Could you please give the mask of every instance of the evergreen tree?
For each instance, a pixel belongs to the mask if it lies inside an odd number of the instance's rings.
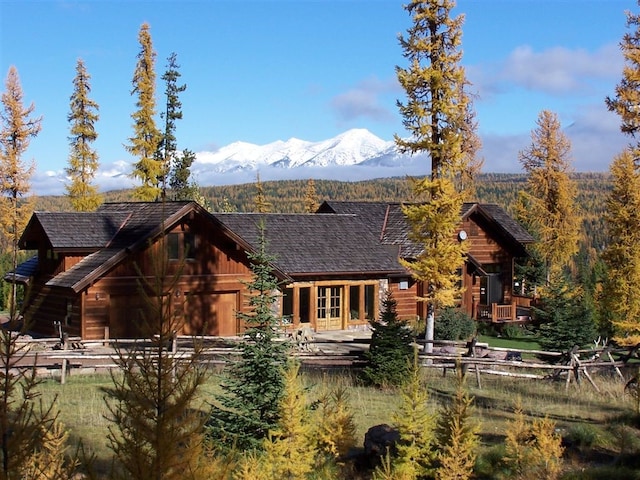
[[[176,131],[176,120],[182,119],[182,104],[178,95],[186,90],[187,84],[177,85],[181,76],[177,62],[177,54],[172,52],[167,61],[167,69],[161,78],[165,83],[166,106],[161,115],[165,122],[163,135],[159,144],[157,157],[163,162],[163,169],[164,173],[162,177],[163,189],[167,174],[169,178],[169,186],[173,189],[172,185],[176,184],[180,187],[188,185],[189,181],[190,167],[195,157],[193,152],[186,150],[178,161]],[[180,178],[174,178],[177,172]]]
[[[472,418],[472,408],[473,398],[469,396],[465,388],[463,371],[462,366],[458,364],[456,368],[456,389],[452,401],[443,407],[438,418],[436,429],[438,448],[438,465],[435,476],[436,480],[464,480],[472,478],[479,442],[479,426]]]
[[[640,298],[637,294],[640,283],[640,204],[640,175],[632,150],[626,150],[615,159],[610,168],[613,184],[613,188],[608,199],[605,217],[609,242],[602,255],[607,268],[607,272],[600,301],[601,310],[605,327],[617,342],[624,345],[635,345],[640,343]]]
[[[92,184],[99,166],[98,154],[91,146],[98,136],[94,125],[99,120],[98,109],[98,104],[88,96],[91,90],[90,77],[82,59],[78,59],[76,67],[76,75],[73,81],[74,90],[70,98],[70,112],[67,118],[70,123],[70,147],[69,164],[65,171],[71,182],[65,187],[73,208],[77,211],[94,211],[102,203],[103,199],[96,186]]]
[[[271,262],[272,258],[267,252],[267,246],[265,234],[266,225],[262,222],[257,226],[259,242],[256,253],[248,253],[254,278],[247,285],[249,292],[248,304],[251,309],[249,313],[239,312],[238,319],[246,325],[245,340],[240,347],[240,359],[229,367],[222,383],[223,392],[215,400],[208,422],[208,431],[211,439],[228,447],[235,446],[241,450],[260,449],[269,432],[275,429],[280,418],[279,403],[284,390],[283,369],[286,364],[288,347],[285,343],[276,341],[276,331],[278,320],[273,311],[273,306],[278,297],[278,283],[272,272]]]
[[[267,200],[261,180],[259,174],[257,174],[255,188],[256,186],[256,192],[254,198],[254,212],[259,213],[267,213],[271,212],[272,208],[271,203]]]
[[[181,155],[174,157],[169,180],[169,184],[172,194],[173,200],[195,200],[194,194],[198,192],[198,187],[194,184],[190,183],[190,178],[191,174],[190,169],[196,158],[195,153],[190,150],[184,149]]]
[[[556,114],[546,110],[541,112],[537,122],[537,127],[531,134],[532,144],[518,155],[524,170],[528,174],[526,190],[521,193],[518,209],[519,217],[529,228],[538,239],[533,248],[543,261],[546,268],[546,276],[547,282],[553,268],[560,268],[566,266],[573,255],[578,252],[581,218],[576,200],[577,190],[574,182],[570,177],[571,169],[569,156],[571,147],[569,139],[563,133]]]
[[[556,272],[552,276],[548,285],[541,289],[538,304],[533,309],[534,316],[541,324],[539,331],[539,342],[544,350],[566,351],[571,350],[574,346],[583,347],[591,344],[597,335],[596,328],[592,313],[587,304],[587,300],[583,290],[580,286],[575,284],[564,273]]]
[[[162,136],[156,125],[154,118],[156,111],[155,84],[156,77],[155,68],[156,53],[153,48],[149,24],[145,23],[140,28],[138,37],[141,48],[139,54],[132,82],[133,86],[131,94],[137,94],[136,111],[132,114],[134,134],[129,140],[130,144],[126,147],[128,151],[139,159],[133,166],[132,177],[141,181],[142,185],[135,188],[134,195],[137,199],[148,201],[158,199],[160,192],[160,181],[166,173],[163,161],[157,157],[157,152]]]
[[[207,450],[202,449],[204,420],[197,407],[201,387],[208,376],[202,362],[200,346],[194,342],[192,355],[187,359],[177,357],[168,347],[182,328],[185,318],[175,313],[185,308],[175,298],[185,298],[174,294],[180,291],[179,282],[183,267],[169,269],[167,237],[163,235],[159,241],[159,253],[149,251],[149,263],[153,269],[151,277],[138,270],[139,293],[145,304],[144,313],[139,325],[140,333],[151,345],[135,344],[132,349],[117,351],[118,370],[111,372],[112,386],[105,389],[107,406],[112,424],[109,429],[109,445],[118,460],[115,473],[116,478],[142,480],[201,479],[197,466],[203,468],[201,455]]]
[[[317,445],[313,438],[314,428],[310,422],[311,416],[310,406],[307,400],[305,389],[298,375],[299,367],[298,363],[292,363],[286,370],[284,376],[284,389],[279,406],[279,419],[276,428],[269,432],[269,437],[264,443],[263,475],[260,476],[266,480],[304,480],[314,470]]]
[[[405,382],[410,369],[410,363],[413,353],[412,343],[413,339],[412,333],[408,327],[406,321],[398,319],[396,308],[398,303],[393,299],[392,291],[387,291],[383,301],[380,321],[370,320],[372,332],[371,341],[369,350],[365,354],[367,364],[362,371],[362,377],[368,384],[383,387],[391,387],[401,385]]]
[[[395,136],[396,144],[403,153],[427,152],[431,160],[430,175],[421,180],[412,179],[411,185],[414,198],[419,203],[403,208],[411,227],[411,239],[425,248],[416,259],[405,263],[415,277],[425,284],[423,300],[427,305],[426,351],[432,351],[435,308],[452,305],[460,293],[458,272],[464,261],[465,245],[457,241],[454,235],[466,193],[460,190],[466,182],[465,176],[472,171],[470,154],[474,151],[473,142],[477,141],[470,120],[470,99],[465,90],[467,83],[464,69],[461,65],[462,53],[460,49],[462,16],[451,18],[453,0],[412,0],[405,8],[412,17],[413,23],[406,38],[402,34],[399,38],[405,57],[409,63],[409,68],[396,67],[397,77],[407,96],[407,103],[397,102],[406,129],[411,135],[406,139]]]
[[[307,213],[315,213],[319,206],[317,199],[317,196],[314,179],[309,179],[307,183],[305,194],[304,203],[304,211]]]
[[[0,118],[2,123],[0,133],[0,209],[0,222],[1,232],[12,253],[12,268],[15,273],[18,263],[18,241],[33,211],[33,203],[31,198],[24,198],[31,192],[30,179],[35,167],[33,163],[29,166],[25,165],[22,158],[29,146],[31,138],[37,136],[41,128],[41,117],[31,117],[35,109],[34,103],[25,109],[23,105],[23,94],[17,70],[14,66],[10,66],[5,83],[6,90],[1,95],[2,107]],[[11,296],[9,306],[10,319],[15,320],[17,316],[17,286],[15,282],[11,282]]]
[[[618,343],[626,345],[634,345],[640,343],[640,299],[637,294],[640,284],[640,165],[637,160],[640,156],[640,142],[637,135],[640,127],[640,113],[637,108],[640,101],[640,16],[627,12],[627,27],[630,31],[625,34],[621,43],[621,48],[625,61],[622,80],[616,87],[616,97],[606,97],[606,103],[609,110],[615,112],[621,117],[621,131],[635,140],[628,148],[614,159],[610,167],[613,189],[608,199],[605,216],[608,238],[608,244],[602,255],[607,268],[607,276],[604,283],[601,303],[602,319]]]

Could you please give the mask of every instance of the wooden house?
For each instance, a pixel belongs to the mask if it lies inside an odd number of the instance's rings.
[[[523,320],[522,316],[527,316],[531,298],[518,295],[514,288],[515,280],[514,263],[518,258],[527,257],[526,246],[534,241],[533,237],[502,208],[495,204],[464,203],[461,213],[461,221],[456,233],[458,241],[468,242],[467,254],[461,275],[463,290],[460,307],[474,319],[496,322]],[[400,203],[372,202],[324,202],[317,212],[350,214],[361,216],[378,235],[382,244],[395,247],[399,258],[414,260],[422,248],[410,241],[410,228],[404,216]],[[398,304],[397,309],[399,316],[405,318],[426,317],[426,305],[422,302],[416,302],[416,296],[422,296],[424,285],[405,275],[390,279],[389,285]]]
[[[240,335],[245,327],[238,322],[237,312],[248,312],[246,284],[252,277],[248,252],[257,252],[261,224],[275,277],[282,283],[275,313],[288,325],[309,324],[315,331],[356,328],[379,316],[380,304],[386,290],[392,288],[401,317],[423,316],[422,304],[415,300],[421,288],[397,260],[410,257],[418,250],[407,238],[408,228],[399,205],[376,202],[325,202],[316,214],[209,213],[195,202],[129,202],[105,204],[92,213],[34,212],[20,240],[20,248],[37,252],[36,256],[5,276],[5,280],[24,283],[27,293],[21,311],[35,333],[52,336],[60,325],[69,335],[89,339],[138,336],[140,323],[146,314],[147,302],[140,289],[140,278],[157,276],[156,259],[167,256],[169,268],[166,274],[177,274],[177,281],[170,286],[172,314],[184,318],[181,334]],[[524,245],[533,239],[496,205],[467,204],[463,210],[460,231],[465,230],[470,247],[464,270],[465,295],[461,304],[473,317],[499,319],[494,306],[514,305],[515,299],[512,288],[514,258],[525,254]]]

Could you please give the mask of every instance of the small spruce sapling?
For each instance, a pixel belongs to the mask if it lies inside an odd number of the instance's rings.
[[[393,298],[392,291],[388,291],[383,301],[381,317],[380,321],[371,320],[372,334],[370,348],[365,354],[367,364],[362,372],[362,377],[368,384],[383,387],[393,387],[401,385],[407,378],[410,368],[410,362],[413,352],[412,342],[413,335],[406,322],[398,319],[396,309],[397,303]]]

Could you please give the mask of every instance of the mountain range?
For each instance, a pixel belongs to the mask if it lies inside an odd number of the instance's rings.
[[[265,145],[259,145],[243,142],[234,142],[214,152],[198,152],[194,172],[204,169],[221,174],[248,170],[262,172],[264,168],[286,169],[360,166],[377,167],[400,167],[413,165],[417,159],[399,152],[394,141],[384,141],[365,129],[351,129],[333,138],[317,142],[313,142],[292,138],[286,141],[279,140]]]

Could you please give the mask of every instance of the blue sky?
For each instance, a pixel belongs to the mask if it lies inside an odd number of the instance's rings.
[[[26,105],[34,101],[37,114],[43,115],[42,130],[24,157],[35,160],[34,189],[37,194],[63,192],[58,176],[67,164],[69,99],[77,59],[82,57],[92,78],[92,98],[100,105],[99,138],[95,144],[105,176],[134,161],[123,148],[132,132],[131,117],[136,99],[130,95],[131,80],[139,47],[137,36],[141,24],[148,21],[157,56],[156,72],[161,76],[168,56],[175,51],[187,91],[181,96],[184,118],[177,127],[178,147],[207,152],[236,141],[264,144],[293,137],[310,141],[326,140],[351,128],[365,128],[386,141],[405,134],[395,102],[405,97],[395,78],[395,66],[407,66],[396,37],[411,25],[402,1],[380,0],[128,1],[0,0],[0,72],[3,84],[10,65],[18,67]],[[520,172],[517,152],[527,147],[541,109],[556,111],[573,145],[573,164],[577,171],[606,171],[614,155],[628,142],[619,132],[619,117],[606,111],[603,98],[613,94],[624,64],[618,45],[626,29],[624,10],[638,11],[636,0],[458,0],[455,12],[466,14],[463,29],[463,64],[478,96],[475,102],[486,172]],[[98,179],[103,190],[129,185]]]

